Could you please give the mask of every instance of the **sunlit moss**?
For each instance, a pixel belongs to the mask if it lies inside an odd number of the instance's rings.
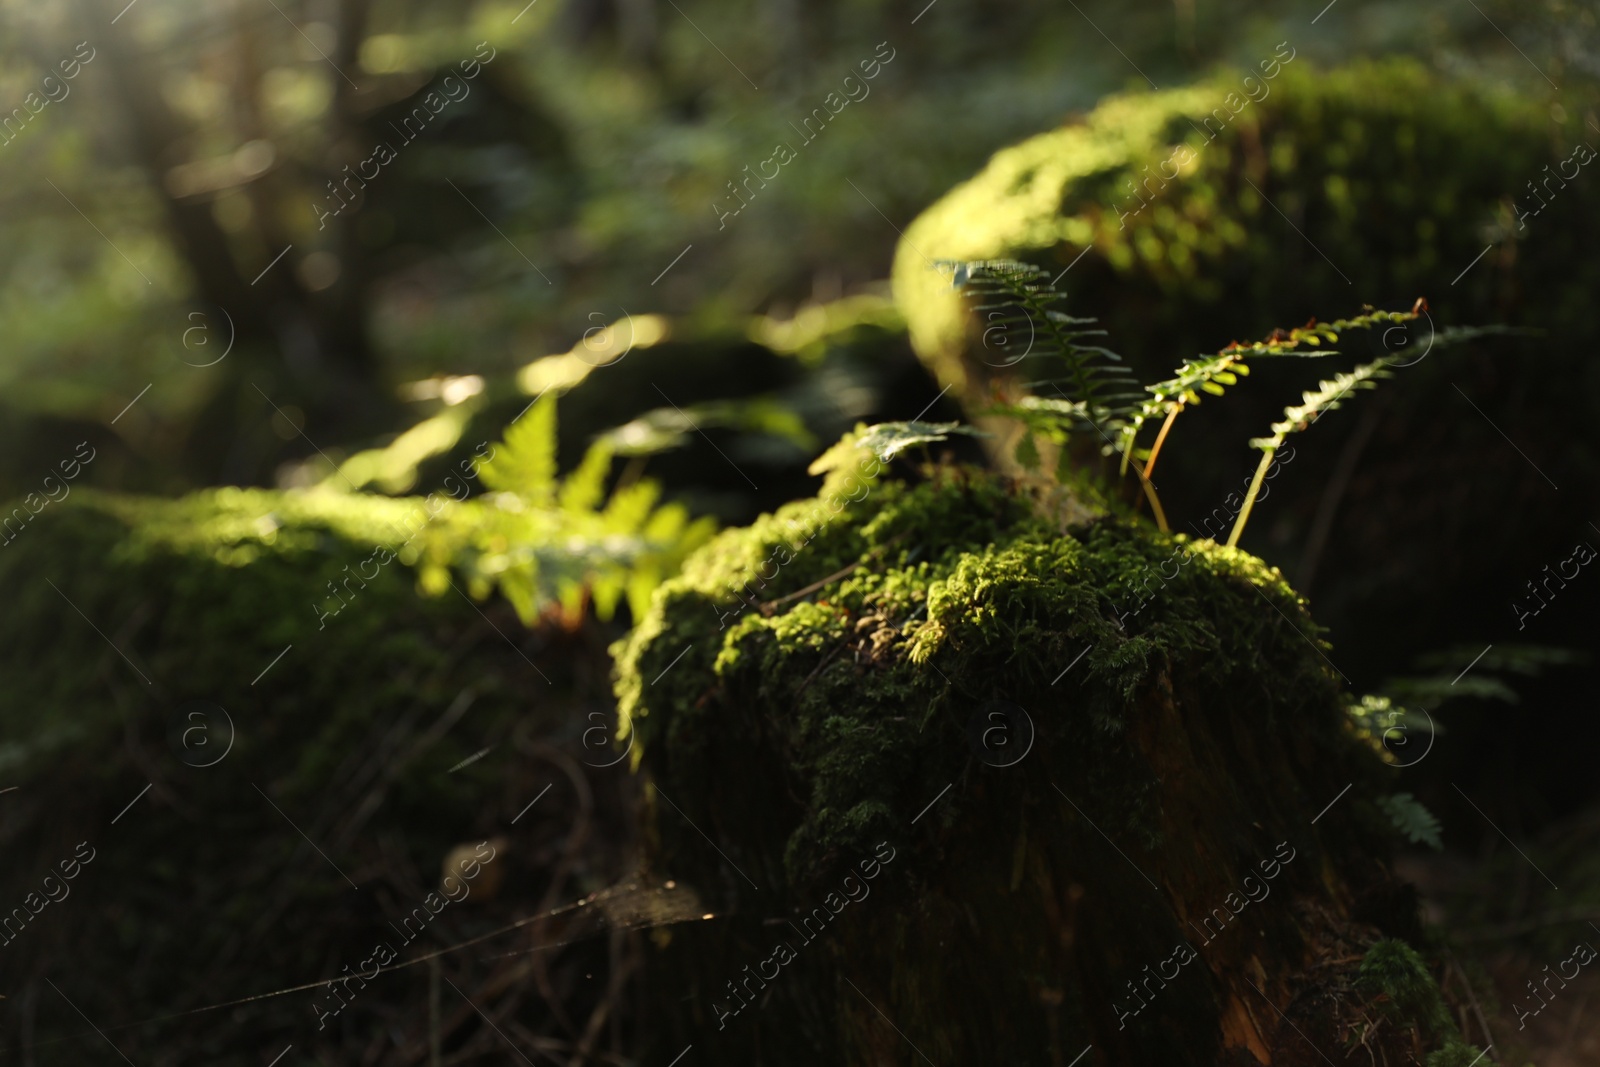
[[[1468,262],[1485,244],[1477,232],[1502,198],[1511,195],[1549,159],[1542,107],[1488,87],[1447,82],[1409,61],[1366,63],[1335,71],[1315,71],[1303,57],[1283,67],[1260,100],[1249,102],[1219,131],[1214,109],[1239,88],[1239,74],[1226,71],[1192,87],[1111,98],[1076,124],[1039,135],[995,154],[984,169],[941,199],[910,225],[895,257],[894,288],[916,350],[943,381],[975,397],[989,371],[967,360],[970,313],[946,274],[929,268],[929,261],[1021,258],[1061,273],[1076,313],[1094,315],[1137,336],[1113,335],[1113,344],[1136,349],[1141,338],[1178,358],[1191,343],[1225,344],[1228,335],[1206,336],[1203,328],[1214,318],[1264,331],[1288,323],[1271,319],[1317,293],[1322,316],[1355,309],[1326,303],[1354,286],[1355,301],[1451,297],[1481,301],[1483,291],[1440,293],[1449,277],[1417,292],[1443,263]],[[1288,240],[1278,212],[1292,219],[1306,241]],[[1487,271],[1471,285],[1490,285]]]
[[[1329,672],[1305,636],[1316,629],[1279,573],[1247,554],[1109,518],[1062,531],[1025,492],[992,475],[948,469],[922,485],[883,483],[830,519],[820,501],[797,501],[741,530],[727,531],[689,559],[681,576],[664,584],[637,631],[615,647],[621,715],[645,759],[676,794],[719,769],[711,750],[779,750],[809,794],[785,849],[785,867],[797,880],[831,854],[863,848],[894,827],[890,815],[909,796],[933,796],[960,769],[966,750],[949,744],[948,728],[992,696],[1026,702],[1041,734],[1084,751],[1111,753],[1134,721],[1142,692],[1175,671],[1195,693],[1259,706],[1264,717],[1303,709],[1308,733],[1345,745]],[[1151,782],[1127,782],[1126,828],[1146,839],[1155,833]],[[1070,697],[1050,683],[1082,653]]]
[[[751,339],[777,352],[798,356],[809,363],[819,362],[832,344],[858,330],[874,328],[897,333],[904,328],[903,320],[891,300],[878,295],[858,295],[826,303],[806,305],[788,319],[760,316],[753,320],[749,333]]]

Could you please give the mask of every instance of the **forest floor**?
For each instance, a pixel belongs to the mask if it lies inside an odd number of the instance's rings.
[[[1459,995],[1465,984],[1460,970],[1449,974],[1442,986],[1460,1012],[1462,1031],[1482,1048],[1485,1025],[1493,1045],[1492,1062],[1519,1067],[1587,1067],[1600,1062],[1600,1011],[1590,1010],[1600,1006],[1600,967],[1582,965],[1573,948],[1554,950],[1540,946],[1551,939],[1545,934],[1559,927],[1573,927],[1578,944],[1600,945],[1600,934],[1589,932],[1580,914],[1583,910],[1516,907],[1519,914],[1513,921],[1486,928],[1463,918],[1463,894],[1474,892],[1470,887],[1491,884],[1480,865],[1457,856],[1407,856],[1397,863],[1398,873],[1420,889],[1426,921],[1456,932],[1456,950],[1467,970],[1480,970],[1476,1003]],[[1482,998],[1482,980],[1492,986],[1492,997]],[[1564,885],[1575,872],[1557,872]],[[1577,975],[1563,980],[1561,972],[1571,975],[1574,965],[1580,966]]]

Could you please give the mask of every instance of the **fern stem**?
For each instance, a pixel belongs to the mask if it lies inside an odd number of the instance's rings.
[[[1243,506],[1226,543],[1227,547],[1234,547],[1240,537],[1251,512],[1257,495],[1275,455],[1276,448],[1266,449],[1249,487]]]
[[[1171,533],[1162,507],[1153,485],[1147,477],[1147,468],[1142,469],[1134,462],[1133,468],[1138,476],[1145,493],[1151,504],[1154,516],[1162,533]]]
[[[1181,400],[1174,404],[1162,426],[1153,445],[1145,466],[1146,477],[1154,466],[1162,446],[1176,418],[1183,407]]]

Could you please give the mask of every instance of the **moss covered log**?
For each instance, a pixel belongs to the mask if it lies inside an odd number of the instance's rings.
[[[90,855],[63,898],[46,903],[0,936],[0,994],[6,998],[5,1059],[50,1066],[113,1055],[42,979],[49,977],[137,1063],[256,1063],[257,1049],[292,1044],[323,1062],[356,1062],[387,1048],[391,1057],[426,1056],[428,972],[417,967],[377,979],[323,1027],[314,1006],[327,998],[310,989],[208,1014],[171,1018],[190,1009],[339,976],[388,938],[405,958],[503,926],[549,892],[576,897],[621,878],[632,830],[627,785],[612,771],[604,786],[556,744],[580,754],[579,734],[609,719],[605,646],[591,630],[523,629],[507,604],[419,592],[419,559],[399,546],[431,509],[419,500],[223,489],[171,501],[80,492],[43,509],[0,550],[0,580],[9,610],[0,618],[0,897],[8,918],[82,842]],[[489,878],[433,919],[419,942],[407,946],[393,930],[440,885],[441,863],[453,846],[488,839],[501,845]],[[555,1009],[583,1018],[601,992],[559,976],[563,967],[604,974],[617,947],[599,938],[547,961],[569,998]],[[447,1054],[498,1038],[460,1001],[443,1005],[440,1027]],[[523,1012],[525,1026],[553,1026],[548,1006]],[[511,827],[511,820],[548,786],[539,807]]]
[[[1047,507],[999,477],[940,468],[921,484],[883,483],[845,498],[800,502],[719,537],[658,592],[651,614],[619,650],[621,704],[656,792],[651,821],[658,875],[687,880],[715,904],[711,921],[674,931],[657,966],[673,1040],[693,1040],[700,1063],[817,1063],[1055,1063],[1132,1064],[1299,1063],[1346,1040],[1341,997],[1357,1003],[1355,963],[1382,932],[1416,936],[1413,900],[1386,870],[1384,821],[1368,798],[1376,761],[1352,737],[1316,625],[1278,573],[1251,556],[1111,517],[1064,528]]]

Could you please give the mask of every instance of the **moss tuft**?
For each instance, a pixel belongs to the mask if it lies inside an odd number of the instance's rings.
[[[1444,1001],[1441,991],[1420,954],[1403,940],[1390,938],[1377,941],[1366,953],[1359,967],[1358,987],[1376,1000],[1381,1010],[1399,1022],[1416,1025],[1432,1040],[1444,1040],[1458,1047],[1460,1035]]]

